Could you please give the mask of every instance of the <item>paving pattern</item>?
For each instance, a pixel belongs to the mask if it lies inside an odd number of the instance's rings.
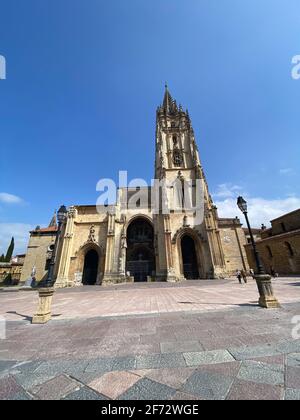
[[[1,313],[15,312],[7,323],[7,338],[0,341],[0,399],[55,399],[126,400],[130,399],[173,400],[219,400],[262,399],[271,400],[300,400],[300,339],[293,339],[292,330],[295,326],[292,322],[293,317],[300,315],[300,281],[296,279],[281,279],[276,285],[276,294],[284,307],[274,310],[263,310],[250,301],[255,298],[251,285],[240,286],[239,295],[247,294],[248,298],[244,303],[236,304],[237,294],[228,292],[239,286],[234,283],[220,283],[215,286],[215,292],[205,283],[199,284],[155,287],[144,285],[131,290],[135,294],[143,293],[148,297],[155,292],[160,295],[167,290],[172,309],[176,299],[197,299],[204,294],[218,296],[224,302],[232,302],[226,306],[212,308],[208,302],[206,309],[202,307],[179,310],[155,312],[148,311],[141,314],[124,314],[115,315],[116,307],[111,309],[112,316],[85,316],[78,304],[90,290],[62,291],[55,295],[56,302],[66,315],[66,305],[73,309],[77,301],[77,313],[73,319],[63,316],[56,317],[46,325],[31,325],[29,319],[34,308],[27,306],[25,295],[33,303],[35,293],[26,292],[0,293]],[[102,297],[130,291],[126,286],[97,292],[92,303],[99,301],[103,311]]]
[[[189,281],[177,284],[163,283],[137,283],[133,285],[120,285],[111,287],[91,286],[58,290],[53,298],[53,313],[58,319],[91,318],[101,316],[121,316],[190,311],[200,311],[232,309],[246,305],[256,305],[258,298],[257,287],[255,281],[249,279],[248,285],[241,285],[235,280],[225,280]],[[0,293],[0,315],[9,320],[18,320],[24,318],[31,318],[37,306],[37,292],[20,292]],[[298,279],[278,279],[273,282],[275,291],[280,298],[280,303],[287,303],[300,302],[300,287],[293,286]]]

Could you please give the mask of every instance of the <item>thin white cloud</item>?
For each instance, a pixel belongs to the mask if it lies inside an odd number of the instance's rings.
[[[269,200],[257,197],[251,198],[247,198],[249,218],[250,222],[253,227],[260,227],[263,222],[266,226],[270,226],[270,221],[278,217],[297,209],[300,208],[300,197],[293,196],[281,199],[277,199]],[[216,200],[215,203],[218,208],[219,217],[233,217],[238,216],[243,224],[245,225],[244,217],[238,208],[236,202],[236,197],[234,198],[227,198],[223,200]]]
[[[5,254],[12,237],[14,237],[15,241],[15,245],[14,254],[26,253],[26,251],[29,238],[29,231],[34,229],[33,225],[22,223],[5,223],[1,222],[0,225],[0,256],[3,252]]]
[[[221,198],[225,199],[227,198],[231,198],[235,197],[242,188],[238,185],[233,185],[229,183],[219,184],[217,190],[213,195],[214,198]]]
[[[24,200],[21,198],[15,195],[8,193],[5,192],[1,192],[0,195],[0,202],[6,204],[20,204],[24,203]]]
[[[283,168],[279,170],[280,175],[288,175],[292,173],[293,173],[293,169],[291,168]]]

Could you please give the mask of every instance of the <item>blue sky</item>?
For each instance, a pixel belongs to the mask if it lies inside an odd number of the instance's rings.
[[[117,179],[118,170],[129,170],[129,178],[140,177],[150,180],[153,176],[154,156],[155,111],[162,99],[165,80],[174,98],[189,109],[208,182],[222,216],[236,216],[235,195],[246,194],[251,205],[250,215],[256,225],[300,206],[299,167],[300,145],[299,113],[300,81],[291,77],[292,57],[300,53],[300,0],[151,0],[84,0],[1,0],[0,29],[0,54],[7,59],[7,80],[0,80],[0,252],[5,251],[11,235],[16,235],[17,251],[24,251],[29,229],[35,226],[48,224],[54,210],[61,204],[94,204],[97,197],[95,186],[99,179],[105,177]]]

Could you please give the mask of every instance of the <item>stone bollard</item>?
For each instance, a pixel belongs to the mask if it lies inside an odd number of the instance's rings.
[[[259,306],[263,307],[264,308],[279,308],[281,307],[278,301],[274,295],[273,290],[271,279],[271,276],[267,274],[258,274],[254,276],[256,281],[259,292],[260,297],[259,300]]]
[[[42,288],[38,289],[39,297],[38,308],[37,313],[33,316],[32,320],[32,324],[44,324],[51,320],[51,308],[52,300],[54,292],[54,288],[52,287],[44,287],[46,288]]]

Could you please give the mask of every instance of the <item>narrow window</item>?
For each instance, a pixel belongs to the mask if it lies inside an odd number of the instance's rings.
[[[292,257],[294,256],[294,252],[292,247],[290,243],[289,242],[285,242],[285,245],[287,249],[289,256]]]
[[[173,152],[173,162],[176,167],[180,167],[183,166],[183,156],[181,151],[177,149],[176,148]]]
[[[272,258],[273,256],[272,251],[270,247],[271,246],[266,246],[266,247],[268,254],[269,258]]]

